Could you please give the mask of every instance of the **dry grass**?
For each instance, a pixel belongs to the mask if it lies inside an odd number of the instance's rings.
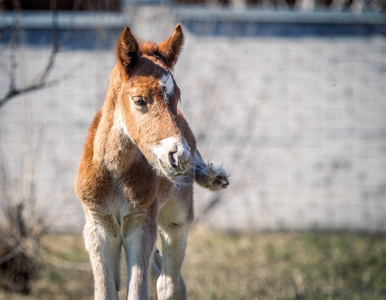
[[[190,299],[384,299],[386,294],[386,236],[347,234],[270,234],[228,235],[221,233],[202,231],[197,231],[192,233],[184,267],[185,278],[188,283],[188,288]]]
[[[386,298],[386,236],[348,233],[310,234],[253,234],[243,235],[222,233],[196,228],[190,234],[186,258],[183,269],[183,273],[188,289],[189,299],[382,299]],[[40,279],[34,282],[30,296],[0,292],[0,299],[91,299],[93,284],[87,254],[84,249],[82,238],[77,235],[50,235],[43,239],[44,251],[41,258],[45,263],[40,272]],[[119,295],[124,299],[124,291]]]

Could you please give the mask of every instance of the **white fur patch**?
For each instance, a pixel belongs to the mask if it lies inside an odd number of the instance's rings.
[[[164,94],[164,102],[167,102],[169,97],[174,95],[174,81],[173,77],[171,73],[168,73],[161,76],[160,83],[161,87]]]
[[[115,124],[118,129],[119,130],[123,132],[123,133],[129,137],[130,137],[126,126],[125,126],[122,115],[120,111],[119,110],[115,117]]]
[[[178,144],[178,140],[174,137],[170,137],[160,141],[160,143],[155,146],[152,147],[152,150],[155,155],[159,158],[161,158],[164,156],[169,154],[169,152],[174,151],[176,151],[177,148],[179,143]]]
[[[123,119],[122,112],[118,110],[117,111],[115,114],[114,126],[118,129],[118,131],[122,133],[124,137],[125,136],[128,137],[133,144],[135,144],[133,140],[132,140],[130,135],[129,134],[128,130],[125,124]]]

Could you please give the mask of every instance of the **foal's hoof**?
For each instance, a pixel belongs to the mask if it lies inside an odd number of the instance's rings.
[[[208,188],[213,191],[219,191],[219,190],[227,188],[229,184],[229,176],[223,168],[214,166],[213,164],[209,163],[208,166],[211,174],[209,176],[208,174],[207,187]]]
[[[215,166],[211,163],[206,164],[198,165],[197,166],[195,177],[197,183],[203,187],[208,189],[212,191],[218,191],[226,188],[229,184],[229,176],[223,168]]]
[[[216,191],[227,188],[229,184],[229,180],[228,177],[230,177],[226,174],[224,175],[222,174],[218,174],[213,180],[212,185],[210,189]]]

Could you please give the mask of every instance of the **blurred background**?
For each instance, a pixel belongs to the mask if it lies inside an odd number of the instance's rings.
[[[188,291],[192,299],[317,299],[321,296],[350,299],[380,299],[386,295],[386,247],[386,93],[386,0],[380,0],[131,0],[19,0],[2,0],[0,4],[0,221],[0,272],[12,270],[11,262],[20,257],[17,265],[28,266],[31,257],[42,250],[58,268],[88,270],[87,256],[77,248],[73,251],[86,261],[70,264],[71,255],[57,253],[49,247],[57,241],[58,245],[82,244],[78,235],[73,241],[71,236],[80,234],[84,223],[83,211],[73,189],[82,147],[90,122],[103,103],[110,72],[115,63],[115,45],[122,30],[127,24],[139,39],[161,42],[170,36],[176,24],[181,23],[185,34],[185,45],[174,72],[182,94],[181,108],[195,133],[199,148],[205,159],[223,166],[231,175],[229,189],[215,194],[195,186],[195,235],[210,244],[196,245],[198,249],[209,249],[215,239],[222,245],[247,246],[249,257],[240,268],[252,272],[244,275],[252,282],[241,293],[237,281],[231,293],[220,294],[216,279],[209,288],[197,269],[198,286],[204,285],[202,295],[197,287]],[[308,294],[304,282],[312,276],[303,270],[289,271],[301,263],[295,259],[278,273],[277,284],[270,284],[277,293],[253,288],[258,277],[247,265],[262,269],[261,261],[252,262],[258,248],[267,260],[266,268],[301,251],[297,248],[316,246],[329,254],[306,266],[320,265],[335,258],[338,263],[348,252],[357,253],[354,265],[344,271],[342,276],[356,270],[360,277],[342,286],[337,294],[333,284],[339,285],[340,272],[328,273],[337,266],[327,269],[325,281],[315,283],[315,294]],[[19,280],[25,293],[39,289],[20,274],[14,278],[7,273],[0,284],[0,288],[9,289]],[[372,257],[370,268],[361,270],[364,257]],[[355,286],[360,291],[356,295],[346,292]],[[289,254],[275,251],[283,248],[292,249]],[[9,299],[10,295],[0,293],[0,298]],[[264,286],[271,281],[263,277]],[[40,247],[45,237],[50,240]]]

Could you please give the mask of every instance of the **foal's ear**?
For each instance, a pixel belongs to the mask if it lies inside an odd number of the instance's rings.
[[[138,44],[134,36],[132,35],[129,27],[126,27],[123,31],[119,39],[117,47],[117,57],[118,61],[126,71],[128,74],[132,70],[138,59]]]
[[[180,24],[178,24],[175,28],[173,33],[170,38],[158,44],[158,51],[160,55],[164,58],[168,67],[168,68],[172,69],[177,61],[179,55],[181,51],[184,39],[182,29]]]

